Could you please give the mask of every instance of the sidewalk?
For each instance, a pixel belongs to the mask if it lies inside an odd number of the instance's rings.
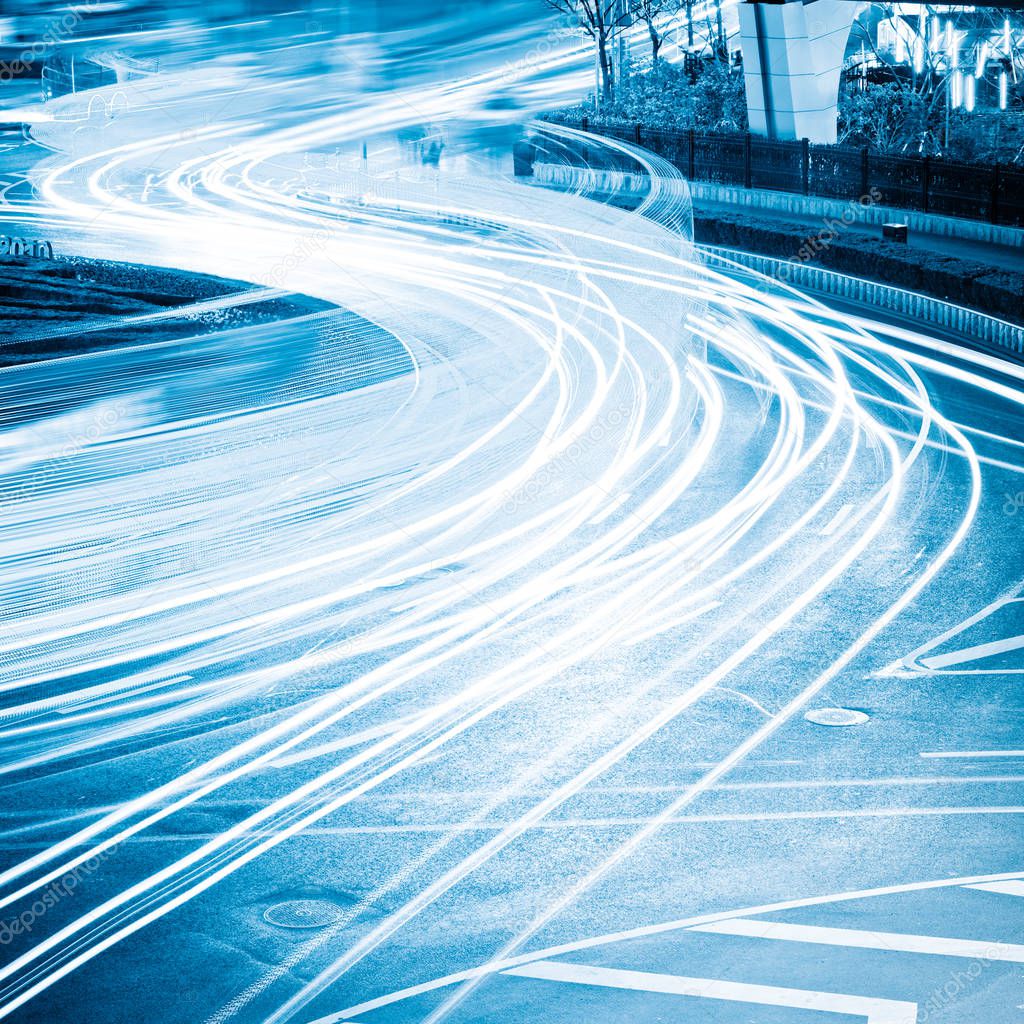
[[[1024,247],[1000,245],[969,239],[962,239],[918,231],[908,231],[907,252],[915,250],[985,263],[997,268],[1017,272],[1024,272]],[[728,213],[744,212],[754,219],[790,225],[797,223],[807,227],[806,236],[812,238],[822,233],[828,234],[828,216],[782,212],[769,209],[739,208],[731,204],[694,200],[695,213],[713,217]],[[883,240],[881,229],[875,225],[856,223],[842,228],[843,239],[859,239],[868,244]]]

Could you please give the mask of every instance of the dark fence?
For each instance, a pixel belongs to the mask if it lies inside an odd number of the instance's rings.
[[[966,164],[926,157],[882,155],[865,148],[810,144],[806,141],[775,141],[747,133],[717,134],[647,129],[639,125],[601,126],[590,129],[586,118],[572,125],[623,141],[636,143],[673,162],[689,179],[868,203],[1024,228],[1024,168],[1017,165]]]

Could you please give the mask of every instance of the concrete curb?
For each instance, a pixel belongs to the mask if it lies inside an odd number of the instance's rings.
[[[693,201],[725,204],[752,209],[768,210],[796,215],[837,219],[853,214],[855,223],[877,225],[893,221],[907,224],[911,231],[943,237],[964,239],[1011,247],[1024,247],[1024,229],[903,210],[875,205],[864,206],[859,203],[759,189],[749,189],[694,180],[689,182]]]
[[[697,245],[698,249],[710,265],[728,269],[730,262],[739,264],[765,276],[777,279],[784,277],[786,283],[798,288],[862,304],[880,307],[913,320],[942,328],[971,339],[993,350],[997,355],[1024,354],[1024,327],[988,315],[968,308],[918,293],[875,282],[838,273],[813,265],[713,246]]]

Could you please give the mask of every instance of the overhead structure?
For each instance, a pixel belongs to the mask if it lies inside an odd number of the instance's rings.
[[[778,139],[805,139],[820,143],[835,143],[837,135],[838,96],[843,63],[850,30],[862,4],[856,0],[744,0],[739,4],[740,30],[749,123],[752,132]],[[1024,8],[1024,0],[982,0],[969,6],[1019,10]]]
[[[748,115],[751,132],[782,140],[806,138],[813,142],[835,143],[837,135],[838,94],[847,41],[860,4],[846,0],[812,0],[808,2],[747,2],[739,4],[741,42]]]

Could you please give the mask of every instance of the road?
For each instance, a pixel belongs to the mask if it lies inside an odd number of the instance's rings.
[[[646,168],[615,183],[647,190],[635,213],[594,201],[609,179],[570,166],[556,191],[511,178],[511,124],[472,119],[509,85],[505,69],[325,104],[309,78],[267,84],[231,63],[202,76],[162,73],[101,97],[70,97],[32,132],[50,151],[4,212],[27,232],[57,237],[60,251],[212,273],[317,297],[339,308],[292,320],[2,370],[3,747],[0,1018],[21,1021],[284,1022],[569,1020],[813,1022],[1016,1021],[1024,1004],[1021,840],[1024,493],[1022,367],[893,324],[831,311],[774,282],[708,268],[688,238],[689,190],[671,167],[627,146],[613,155]],[[828,707],[859,712],[838,728],[805,718]],[[580,137],[554,128],[542,142],[552,158]]]

